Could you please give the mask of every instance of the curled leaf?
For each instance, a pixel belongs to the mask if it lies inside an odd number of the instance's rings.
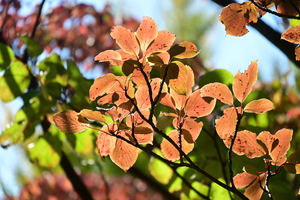
[[[257,114],[266,112],[270,110],[274,109],[274,105],[273,104],[270,100],[266,99],[260,99],[258,100],[254,100],[249,103],[245,106],[244,111],[250,113],[255,113]]]
[[[182,59],[187,58],[192,58],[199,54],[199,50],[198,52],[196,45],[191,42],[187,41],[181,43],[180,42],[179,47],[183,47],[185,48],[184,52],[183,52],[179,54],[174,56],[174,57]]]

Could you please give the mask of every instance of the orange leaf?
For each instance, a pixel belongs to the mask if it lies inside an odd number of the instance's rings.
[[[94,120],[106,123],[106,119],[104,115],[100,114],[102,113],[98,111],[94,111],[87,109],[83,109],[79,114],[83,117],[84,117],[90,120]]]
[[[161,150],[166,159],[171,161],[173,162],[179,159],[180,158],[180,154],[178,150],[168,141],[165,139],[164,138],[161,144]],[[187,154],[192,151],[193,147],[194,149],[194,145],[193,143],[189,143],[187,142],[182,133],[181,137],[182,145],[182,151]],[[168,135],[175,143],[178,147],[179,146],[179,142],[178,140],[179,136],[179,132],[176,130],[172,130]]]
[[[115,148],[113,150],[110,154],[110,157],[113,162],[122,169],[123,169],[126,173],[128,169],[131,168],[136,161],[138,156],[138,149],[125,141],[122,140],[118,138],[116,142]],[[131,141],[131,140],[127,134],[126,135],[125,131],[123,131],[118,134],[126,139]]]
[[[93,59],[96,61],[102,62],[109,61],[111,65],[122,65],[123,62],[122,59],[121,55],[116,51],[111,50],[107,50],[105,51],[100,53]]]
[[[153,132],[152,128],[141,126],[136,126],[134,129],[134,133],[135,137],[137,140],[139,144],[152,144],[153,140]]]
[[[213,111],[214,108],[216,103],[216,99],[208,97],[206,97],[202,98],[200,95],[200,90],[196,90],[188,99],[184,108],[185,114],[191,117],[200,117],[205,116],[209,114]]]
[[[233,85],[233,91],[236,97],[241,103],[244,102],[244,101],[250,92],[251,92],[253,84],[255,83],[257,79],[257,75],[258,71],[257,61],[253,61],[249,66],[247,71],[246,69],[244,73],[237,72],[237,73],[234,78]]]
[[[182,127],[182,132],[183,130],[185,140],[189,143],[195,143],[196,140],[200,134],[201,130],[202,130],[203,124],[202,122],[196,122],[195,119],[188,117],[186,119],[185,117]],[[174,118],[173,122],[173,126],[178,129],[179,125],[178,120],[178,118]]]
[[[113,39],[116,39],[116,42],[121,48],[124,52],[134,55],[137,57],[138,57],[139,53],[139,45],[134,33],[130,30],[120,26],[115,26],[111,29],[111,33],[110,34]]]
[[[281,129],[275,134],[275,138],[279,140],[279,144],[275,147],[273,151],[271,151],[272,164],[275,165],[279,166],[285,163],[286,159],[286,154],[287,152],[290,148],[290,141],[292,140],[293,130],[289,129]]]
[[[264,173],[258,176],[253,175],[246,172],[238,174],[233,178],[236,187],[239,188],[247,187],[244,194],[246,197],[252,200],[258,200],[261,198],[263,191],[261,188],[262,187],[263,189],[265,185],[265,181],[267,174],[268,173]]]
[[[223,111],[224,113],[222,117],[218,119],[215,120],[216,126],[216,130],[221,139],[225,140],[226,139],[231,136],[234,132],[236,127],[237,118],[237,114],[235,108],[233,107],[229,108],[228,108]]]
[[[299,61],[300,61],[300,46],[298,45],[295,49],[296,60]]]
[[[95,80],[93,84],[90,88],[89,93],[90,100],[93,101],[98,97],[103,95],[108,92],[111,88],[116,82],[118,80],[116,76],[110,73],[110,74],[105,75],[96,79]]]
[[[155,21],[152,18],[148,17],[143,17],[143,20],[140,25],[135,34],[136,34],[137,37],[140,43],[141,51],[144,52],[145,52],[149,45],[156,37],[158,33],[157,25]]]
[[[141,71],[139,70],[141,69],[137,69],[135,70],[134,70],[131,76],[131,80],[138,86],[135,87],[142,87],[147,86],[147,84],[143,75]],[[149,81],[150,79],[150,72],[152,68],[148,63],[144,66],[143,70],[146,74],[148,78]]]
[[[199,50],[198,52],[196,45],[191,42],[187,41],[185,41],[179,44],[180,47],[184,47],[185,49],[185,51],[175,56],[177,58],[183,59],[186,58],[192,58],[199,54]]]
[[[161,95],[161,99],[160,99],[159,103],[172,108],[175,110],[176,110],[176,105],[174,100],[169,93],[165,93]]]
[[[57,127],[61,132],[69,134],[70,133],[76,133],[81,132],[89,128],[88,123],[82,116],[78,115],[78,113],[72,110],[67,110],[56,114],[49,119],[51,120],[49,121],[54,122]]]
[[[183,109],[186,102],[186,100],[188,96],[186,95],[181,95],[177,93],[171,88],[170,89],[170,94],[175,103],[175,105],[178,110],[182,110]]]
[[[300,4],[299,0],[291,0],[291,2],[289,1],[275,0],[275,4],[277,12],[281,14],[290,15],[294,16],[298,14],[299,14],[297,10],[293,7],[295,6],[298,8],[296,9],[300,9]]]
[[[281,39],[283,39],[287,41],[292,43],[299,44],[300,42],[300,25],[296,26],[293,26],[284,31],[282,35],[281,34]]]
[[[260,99],[258,100],[254,100],[249,103],[245,106],[244,111],[250,113],[255,113],[257,114],[266,112],[270,110],[274,109],[274,105],[273,104],[270,100],[266,99]]]
[[[102,130],[98,132],[96,144],[98,149],[98,153],[103,157],[105,157],[111,153],[115,147],[116,141],[116,137],[111,135],[110,136],[110,132],[114,133],[115,125],[116,124],[107,124],[109,125],[105,125],[100,129]]]
[[[256,134],[247,130],[243,130],[238,132],[233,147],[233,151],[238,155],[244,155],[250,158],[260,157],[264,155],[265,153],[264,149],[257,143],[256,138]],[[232,139],[231,137],[228,137],[224,142],[227,147],[229,147],[231,143]]]
[[[153,42],[148,48],[146,51],[145,56],[147,56],[153,53],[159,52],[163,52],[169,50],[172,45],[174,41],[176,36],[174,34],[170,33],[166,30],[161,30],[163,31],[159,31],[157,36]]]
[[[242,36],[250,32],[246,29],[246,25],[250,25],[248,24],[253,21],[255,23],[257,22],[258,18],[258,14],[255,5],[251,2],[244,2],[240,4],[238,3],[233,3],[222,9],[221,16],[220,14],[219,21],[225,26],[226,34],[234,36]]]
[[[205,85],[200,89],[200,93],[201,97],[209,97],[216,98],[222,102],[229,105],[233,105],[233,97],[231,92],[228,87],[224,84],[220,83],[211,83],[206,85]]]

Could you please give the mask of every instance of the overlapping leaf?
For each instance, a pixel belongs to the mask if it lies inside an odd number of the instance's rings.
[[[281,14],[294,16],[295,15],[299,14],[298,11],[300,8],[300,2],[297,0],[285,1],[279,0],[275,0],[275,4],[277,12]]]
[[[248,26],[250,22],[252,22],[256,23],[258,19],[258,13],[255,6],[252,2],[248,1],[249,2],[244,2],[240,4],[238,3],[233,3],[224,8],[223,9],[219,18],[219,21],[223,24],[224,24],[226,32],[228,35],[237,36],[242,36],[248,33],[249,32],[246,27],[247,24]]]
[[[233,105],[233,97],[231,92],[228,87],[224,84],[220,83],[211,83],[204,86],[200,89],[200,93],[201,97],[208,97],[215,98],[226,104],[231,105]]]
[[[300,150],[296,151],[290,155],[287,159],[286,163],[284,165],[285,170],[290,173],[296,174],[300,174],[300,151],[298,151]]]
[[[187,58],[192,58],[199,54],[199,50],[198,52],[196,45],[191,42],[186,41],[181,43],[180,42],[179,47],[183,47],[185,48],[184,52],[183,52],[179,54],[174,56],[174,57],[182,59]]]
[[[146,51],[145,56],[147,56],[151,54],[151,53],[158,52],[163,52],[169,50],[172,45],[174,41],[176,36],[175,35],[171,33],[166,30],[163,30],[158,32],[157,36],[153,42],[148,48]]]
[[[102,113],[98,111],[87,110],[89,109],[83,109],[79,114],[83,117],[87,118],[89,120],[95,120],[97,121],[106,123],[106,119],[104,115],[100,114]]]
[[[116,137],[112,136],[113,133],[114,135],[115,124],[107,124],[109,125],[104,125],[98,133],[96,142],[99,154],[103,157],[105,157],[111,153],[115,147],[116,143]]]
[[[101,77],[99,77],[96,79],[95,80],[89,91],[90,99],[92,101],[93,101],[98,97],[103,95],[110,90],[110,89],[116,82],[118,80],[116,76],[112,74],[108,74]]]
[[[244,111],[250,113],[255,113],[257,114],[266,112],[270,110],[274,109],[274,105],[273,104],[270,100],[266,99],[258,99],[260,100],[256,100],[252,101],[245,106]]]

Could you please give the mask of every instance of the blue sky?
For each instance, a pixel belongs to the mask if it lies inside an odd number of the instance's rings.
[[[211,58],[206,61],[206,65],[229,70],[234,75],[239,69],[242,73],[250,65],[251,61],[258,60],[259,74],[264,81],[271,82],[273,75],[273,68],[274,64],[279,65],[282,74],[286,72],[290,69],[289,62],[285,56],[254,29],[249,28],[250,32],[246,35],[242,37],[238,37],[226,36],[225,29],[223,25],[216,18],[205,42],[210,48]],[[166,11],[170,12],[171,0],[112,0],[108,1],[100,0],[96,2],[92,0],[78,0],[77,3],[81,2],[95,5],[97,10],[101,10],[107,1],[111,3],[113,11],[116,13],[116,17],[127,16],[133,16],[138,20],[142,20],[142,16],[150,16],[157,22],[159,30],[167,29],[164,18]],[[26,173],[30,173],[30,165],[20,150],[16,146],[5,150],[0,147],[0,156],[1,160],[0,171],[0,180],[4,182],[7,188],[13,194],[17,196],[19,189],[15,174],[16,170],[20,170]],[[215,4],[207,0],[194,0],[191,12],[200,12],[205,10],[205,12],[216,12],[218,16],[222,9]],[[32,11],[28,8],[33,8],[36,4],[42,2],[35,0],[23,0],[21,2],[24,7],[20,12],[25,15]],[[6,105],[12,109],[13,114],[21,107],[20,101],[18,100]],[[48,8],[56,5],[61,1],[55,0],[47,0],[43,12],[47,12]],[[266,16],[267,20],[272,26],[276,27],[278,22],[271,16]],[[5,121],[0,121],[0,128],[6,127]],[[3,195],[1,189],[0,191],[0,199]],[[91,71],[88,76],[92,76],[93,72]],[[205,49],[201,49],[204,54]],[[289,82],[293,83],[292,78]],[[4,110],[2,109],[0,103],[0,110]]]

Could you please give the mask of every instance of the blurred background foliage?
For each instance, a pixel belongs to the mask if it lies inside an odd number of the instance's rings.
[[[94,78],[109,72],[119,75],[120,67],[97,63],[92,60],[99,52],[109,49],[115,49],[116,45],[108,33],[113,25],[121,25],[134,31],[141,20],[128,15],[120,16],[113,7],[123,1],[106,5],[99,11],[92,5],[63,1],[52,7],[41,10],[45,1],[28,9],[30,14],[24,16],[18,11],[25,5],[17,0],[0,0],[1,15],[0,22],[0,92],[2,117],[0,134],[1,160],[15,160],[16,169],[4,162],[0,165],[0,199],[80,199],[80,195],[73,190],[75,181],[70,179],[68,173],[74,172],[73,176],[78,174],[94,199],[199,199],[178,176],[181,176],[204,195],[209,194],[211,199],[230,199],[228,192],[204,177],[188,169],[173,169],[161,162],[152,158],[147,154],[141,151],[137,162],[126,174],[112,163],[109,158],[102,159],[98,154],[95,143],[97,133],[88,130],[78,134],[68,135],[62,133],[47,120],[55,113],[69,109],[79,111],[84,108],[95,110],[97,105],[89,101],[88,92]],[[275,110],[259,115],[247,114],[241,125],[241,129],[248,129],[258,134],[265,130],[273,133],[282,128],[292,128],[294,132],[290,153],[300,148],[300,102],[299,98],[300,88],[300,71],[291,67],[295,73],[292,86],[289,81],[290,77],[289,73],[281,74],[280,67],[274,65],[274,79],[270,82],[259,81],[255,86],[252,93],[247,97],[246,102],[263,97],[271,100],[275,105]],[[173,0],[163,16],[168,30],[177,35],[177,43],[188,40],[196,44],[198,48],[203,50],[200,56],[184,61],[194,69],[196,82],[200,88],[210,82],[221,82],[231,87],[234,75],[223,69],[216,69],[208,64],[213,50],[205,41],[207,39],[219,13],[193,12],[193,1]],[[192,160],[205,170],[224,182],[228,182],[227,165],[227,149],[214,131],[213,120],[220,115],[224,107],[219,101],[213,114],[204,119],[205,128],[199,137],[194,149],[189,155]],[[300,178],[289,174],[282,170],[281,174],[271,179],[270,187],[275,199],[296,199],[295,193],[300,189]],[[233,168],[235,173],[241,173],[244,165],[249,164],[255,166],[258,170],[265,171],[262,159],[248,159],[244,156],[233,156]],[[173,129],[170,117],[162,116],[159,120],[159,127],[168,132]],[[154,146],[148,147],[159,153],[161,138],[155,137]],[[5,172],[10,168],[15,170],[15,177],[9,177]],[[162,111],[169,108],[159,106],[157,110]],[[18,189],[14,188],[17,181]],[[268,199],[265,194],[262,199]],[[21,155],[21,159],[14,154]],[[78,192],[85,192],[74,188]]]

